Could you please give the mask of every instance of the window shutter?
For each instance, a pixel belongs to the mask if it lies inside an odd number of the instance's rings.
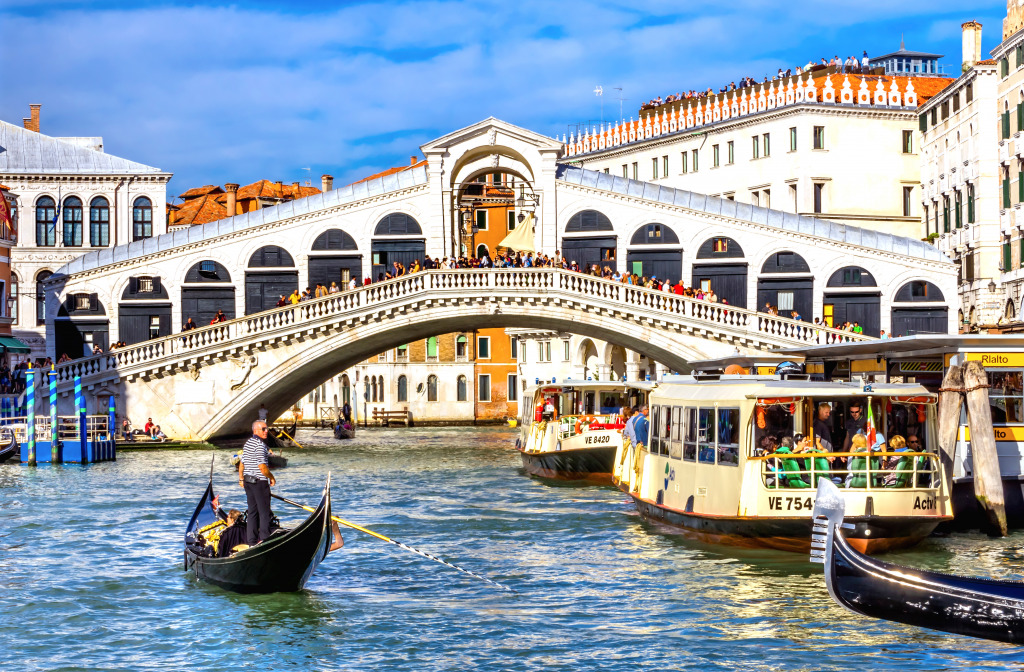
[[[1001,270],[1005,272],[1009,271],[1010,269],[1011,248],[1010,243],[1004,243],[1002,253],[1003,251],[1003,257]]]
[[[162,292],[161,285],[161,281],[160,277],[155,276],[152,278],[153,294],[159,294]]]
[[[1017,104],[1017,132],[1024,131],[1024,102],[1022,102]]]
[[[919,117],[919,123],[920,131],[923,133],[927,131],[927,115],[922,113]]]
[[[138,279],[135,277],[131,277],[129,281],[129,294],[134,295],[138,293]]]
[[[98,294],[94,293],[89,295],[89,300],[90,312],[97,312],[99,303],[98,300]]]

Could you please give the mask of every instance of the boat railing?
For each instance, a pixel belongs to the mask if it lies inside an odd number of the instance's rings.
[[[559,439],[565,439],[592,431],[621,431],[624,425],[618,422],[620,416],[616,414],[583,414],[579,415],[565,415],[555,420],[558,426]]]
[[[88,415],[86,419],[86,437],[90,440],[106,439],[108,435],[109,415]],[[57,436],[59,441],[79,441],[78,416],[57,416]],[[11,430],[20,443],[24,443],[28,440],[27,433],[27,416],[13,416],[0,419],[0,425]],[[36,440],[47,441],[51,440],[51,416],[35,416],[35,434]]]
[[[844,488],[867,490],[890,490],[896,488],[935,489],[939,487],[939,457],[933,452],[911,452],[869,451],[867,452],[781,453],[751,457],[750,460],[761,462],[761,476],[763,485],[772,490],[813,489],[821,478],[825,478]],[[833,458],[848,458],[844,467],[833,466]]]

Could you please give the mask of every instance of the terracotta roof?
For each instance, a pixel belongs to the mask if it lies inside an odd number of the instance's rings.
[[[977,62],[976,65],[992,65],[996,64],[996,60],[994,59],[985,59],[987,60],[982,60]]]
[[[206,185],[204,186],[190,189],[179,196],[182,200],[186,200],[213,193],[223,193],[223,191],[220,187],[213,185]]]
[[[820,94],[826,79],[830,79],[837,93],[842,90],[844,79],[849,78],[851,87],[855,92],[859,90],[862,79],[867,81],[869,91],[873,94],[880,79],[887,92],[894,79],[901,94],[906,92],[908,84],[912,82],[916,93],[919,107],[943,90],[953,82],[954,78],[938,77],[921,77],[878,75],[841,74],[836,73],[813,78]]]
[[[414,164],[390,168],[386,170],[361,179],[351,184],[358,184],[370,180],[387,176],[423,166],[426,166],[427,163],[426,158]]]
[[[203,224],[225,218],[227,214],[226,208],[217,202],[215,197],[211,195],[203,195],[189,200],[177,207],[177,214],[173,226],[189,226]]]
[[[282,198],[282,194],[278,193],[275,183],[269,181],[265,179],[240,187],[237,191],[237,200],[261,198]]]

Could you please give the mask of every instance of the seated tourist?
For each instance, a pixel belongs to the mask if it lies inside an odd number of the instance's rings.
[[[247,527],[245,522],[241,520],[242,513],[236,509],[231,509],[226,516],[226,526],[219,536],[218,545],[218,557],[227,557],[231,555],[236,547],[240,545],[247,547],[246,543]]]

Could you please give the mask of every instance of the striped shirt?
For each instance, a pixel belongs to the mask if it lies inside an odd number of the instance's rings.
[[[261,480],[268,480],[259,469],[259,465],[264,464],[268,464],[268,449],[264,441],[254,435],[247,440],[243,447],[242,459],[244,466],[243,474],[247,476],[253,476]]]

